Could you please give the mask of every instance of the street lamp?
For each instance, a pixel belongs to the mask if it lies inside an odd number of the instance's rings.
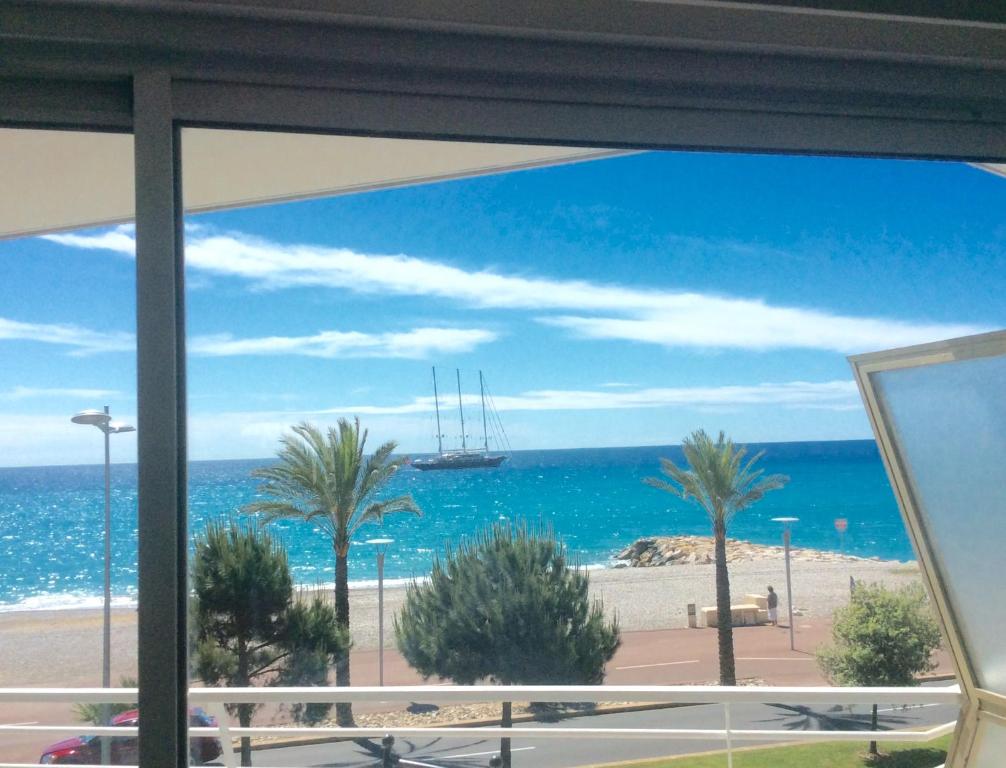
[[[771,521],[783,524],[783,540],[784,544],[786,576],[790,646],[791,650],[795,650],[795,645],[793,619],[793,607],[791,583],[790,552],[790,542],[791,536],[790,525],[799,521],[799,518],[793,517],[775,517]]]
[[[379,661],[379,685],[384,686],[384,614],[383,583],[384,563],[387,547],[395,541],[390,538],[376,538],[365,541],[365,544],[377,546],[378,591],[378,607]]]
[[[135,431],[135,427],[124,423],[112,420],[107,404],[102,411],[92,409],[79,412],[71,418],[72,423],[97,427],[104,435],[104,576],[102,688],[110,688],[110,627],[111,579],[111,522],[110,485],[110,456],[109,435]],[[101,742],[101,756],[102,764],[110,764],[110,740],[104,737]],[[110,710],[108,704],[102,704],[102,724],[108,726],[110,721]]]

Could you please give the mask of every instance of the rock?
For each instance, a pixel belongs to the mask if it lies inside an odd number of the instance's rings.
[[[714,562],[714,542],[712,537],[680,535],[679,536],[642,537],[621,550],[614,558],[620,561],[615,567],[649,567],[709,564]],[[760,545],[744,541],[727,539],[727,562],[732,563],[765,560],[781,560],[784,556],[783,548],[776,545]],[[791,549],[791,558],[795,561],[828,563],[843,562],[882,561],[879,557],[863,558],[805,548]]]

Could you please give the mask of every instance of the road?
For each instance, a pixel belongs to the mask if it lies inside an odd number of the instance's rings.
[[[714,683],[719,675],[715,628],[622,632],[622,645],[608,667],[605,682],[617,685]],[[788,631],[772,627],[736,627],[734,635],[738,679],[754,678],[768,685],[824,685],[812,651],[829,637],[830,621],[808,619],[796,627],[797,651],[788,648]],[[0,706],[0,723],[60,724],[77,721],[70,705],[47,704],[12,704]],[[27,733],[2,733],[0,737],[0,760],[35,762],[45,746],[58,739]],[[385,678],[389,685],[418,685],[424,682],[395,650],[387,649],[385,663]],[[356,684],[376,684],[378,677],[378,653],[364,649],[351,654],[352,678]],[[255,724],[283,724],[282,718],[274,723],[269,711],[265,709],[256,716]],[[935,657],[941,671],[952,669],[948,658],[942,650]],[[361,712],[381,710],[383,705],[358,705],[354,710]],[[12,672],[9,684],[14,685],[16,677]]]
[[[613,739],[515,739],[512,745],[514,766],[534,766],[538,768],[563,768],[720,749],[724,747],[723,741],[644,740]],[[847,707],[816,708],[788,705],[736,704],[731,707],[731,726],[740,729],[830,730],[868,730],[870,719],[869,707]],[[474,728],[471,737],[463,739],[426,738],[396,741],[395,750],[407,768],[473,768],[486,766],[499,747],[498,739],[480,738]],[[702,705],[678,708],[577,718],[554,724],[535,724],[535,727],[632,728],[723,728],[724,712],[722,705]],[[254,752],[254,765],[272,768],[362,768],[375,765],[378,745],[374,739],[374,752],[352,742],[281,748]],[[901,729],[935,725],[955,720],[958,709],[947,705],[918,705],[906,708],[881,705],[880,720],[882,729]]]

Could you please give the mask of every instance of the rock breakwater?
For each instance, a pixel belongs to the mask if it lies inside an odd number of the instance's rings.
[[[714,562],[714,541],[712,537],[681,535],[640,538],[619,552],[614,558],[620,566],[624,564],[633,567],[651,567],[655,566],[708,564]],[[727,539],[727,559],[728,563],[781,559],[785,556],[783,546],[761,545],[742,540]],[[880,558],[865,558],[806,548],[790,548],[791,560],[809,562],[849,562],[880,561]]]

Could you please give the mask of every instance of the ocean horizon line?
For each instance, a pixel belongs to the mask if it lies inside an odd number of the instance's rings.
[[[643,450],[669,448],[680,449],[682,443],[648,443],[635,445],[553,447],[549,448],[526,448],[512,449],[506,452],[511,454],[546,453],[609,450]],[[744,447],[764,447],[788,445],[837,444],[867,443],[876,444],[875,438],[871,436],[859,438],[838,438],[803,440],[735,441],[736,445]],[[7,470],[90,468],[105,466],[100,462],[93,463],[10,465],[0,466],[0,472]],[[276,455],[261,457],[211,458],[189,459],[188,465],[229,462],[260,462],[276,461]],[[392,455],[396,457],[427,456],[434,456],[438,454],[434,451],[399,451]],[[135,461],[114,461],[110,462],[113,467],[135,467],[139,463]]]

